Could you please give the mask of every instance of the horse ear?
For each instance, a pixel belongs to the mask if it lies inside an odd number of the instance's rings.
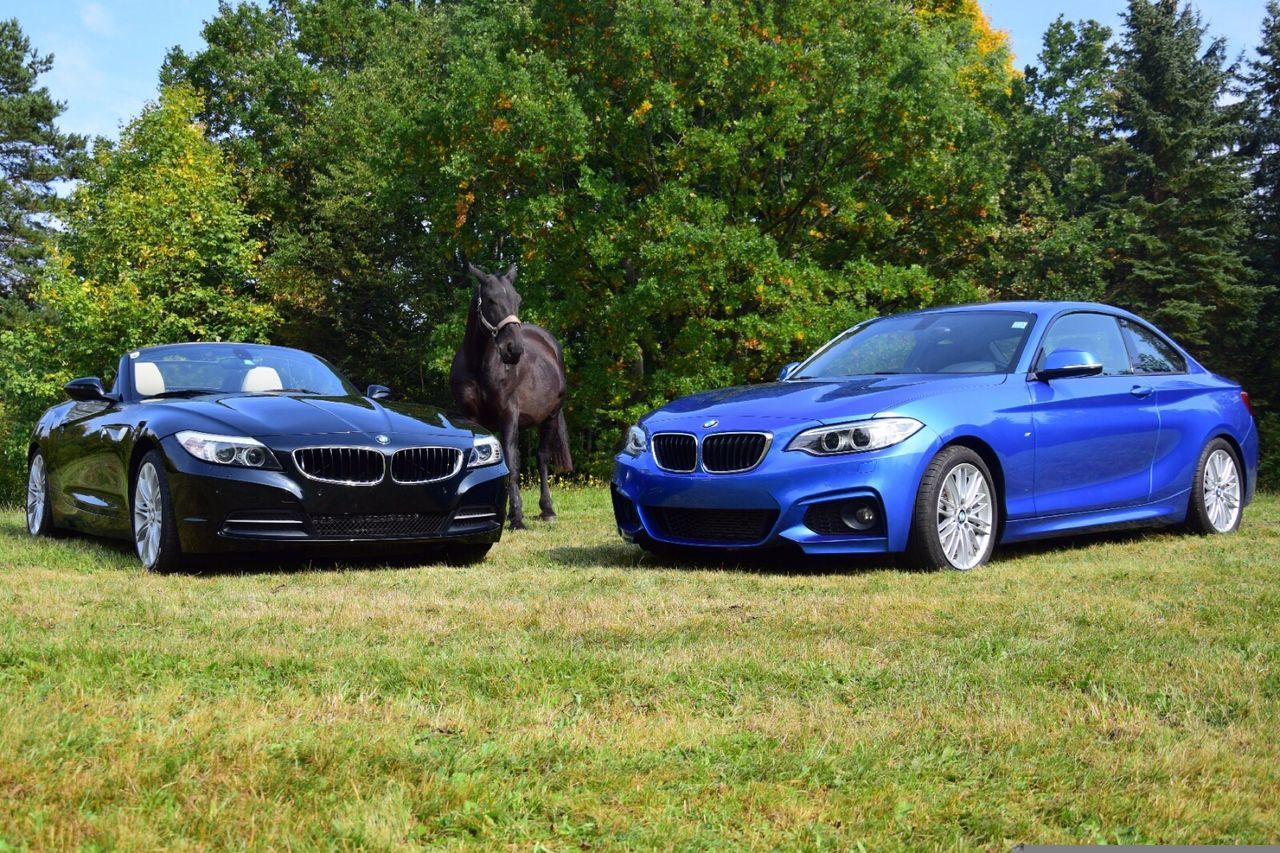
[[[514,283],[518,272],[518,265],[513,263],[508,268],[504,276],[508,283]]]
[[[466,264],[466,270],[469,275],[477,280],[482,280],[484,273],[483,271],[468,261]]]

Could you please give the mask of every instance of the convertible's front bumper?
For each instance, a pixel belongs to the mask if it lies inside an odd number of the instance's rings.
[[[658,468],[650,450],[636,457],[616,456],[611,486],[618,531],[628,541],[644,538],[663,543],[708,548],[733,549],[765,547],[791,543],[810,553],[880,553],[906,550],[914,502],[924,469],[941,444],[927,427],[900,444],[876,452],[820,458],[784,449],[800,427],[789,427],[773,431],[773,441],[760,465],[748,472],[727,474],[673,473]],[[835,531],[815,521],[814,506],[838,507],[849,501],[863,501],[876,508],[880,521],[869,531]],[[696,432],[698,428],[685,426],[683,431]]]
[[[443,481],[411,485],[396,483],[389,477],[372,486],[341,485],[310,480],[294,470],[269,470],[216,465],[196,460],[171,438],[164,440],[168,479],[183,553],[196,554],[247,551],[271,552],[379,546],[401,548],[452,543],[492,544],[500,539],[506,508],[508,470],[505,463],[462,471]]]

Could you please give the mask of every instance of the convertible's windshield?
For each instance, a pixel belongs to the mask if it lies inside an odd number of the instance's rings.
[[[330,396],[358,395],[358,391],[324,360],[305,352],[282,347],[248,344],[182,344],[144,349],[130,354],[134,389],[139,396],[148,398],[193,396],[204,393],[244,393],[261,394],[302,393]]]
[[[801,379],[842,377],[857,375],[958,373],[963,374],[1007,373],[1013,366],[1033,323],[1033,315],[1017,312],[956,310],[952,311],[882,318],[860,326],[837,337],[805,364],[794,378]]]

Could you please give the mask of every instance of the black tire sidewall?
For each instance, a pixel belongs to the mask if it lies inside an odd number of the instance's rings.
[[[167,480],[164,456],[157,451],[153,450],[147,453],[138,464],[130,481],[129,502],[129,519],[130,541],[134,543],[134,551],[137,556],[136,537],[133,525],[133,514],[138,479],[141,472],[146,465],[150,464],[156,471],[160,494],[161,510],[161,533],[158,554],[154,565],[145,568],[150,571],[162,574],[174,571],[179,567],[182,556],[177,531],[177,524]]]
[[[967,447],[955,445],[941,449],[929,463],[921,480],[914,507],[908,552],[912,562],[924,568],[960,571],[971,571],[981,567],[991,559],[999,535],[1002,505],[992,474],[981,456]],[[951,471],[958,466],[966,463],[975,467],[985,479],[992,501],[992,535],[980,560],[968,569],[961,569],[951,564],[942,546],[937,528],[937,505],[941,489]]]
[[[1202,535],[1219,535],[1232,533],[1238,530],[1243,518],[1244,475],[1239,456],[1229,442],[1219,437],[1208,442],[1203,449],[1195,468],[1191,492],[1189,499],[1186,523],[1191,530]],[[1223,450],[1229,454],[1235,466],[1241,489],[1240,499],[1241,505],[1231,528],[1227,530],[1218,530],[1210,521],[1204,499],[1203,479],[1208,460],[1216,450]]]

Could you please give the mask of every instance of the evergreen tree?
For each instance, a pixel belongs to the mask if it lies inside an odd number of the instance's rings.
[[[1117,57],[1115,91],[1118,138],[1108,162],[1110,202],[1122,240],[1108,293],[1110,300],[1145,315],[1195,351],[1215,369],[1238,373],[1260,294],[1252,284],[1244,250],[1247,234],[1244,199],[1247,191],[1244,163],[1235,148],[1241,133],[1241,105],[1226,102],[1236,68],[1228,63],[1223,39],[1206,40],[1206,28],[1190,5],[1180,6],[1177,0],[1130,0]]]

